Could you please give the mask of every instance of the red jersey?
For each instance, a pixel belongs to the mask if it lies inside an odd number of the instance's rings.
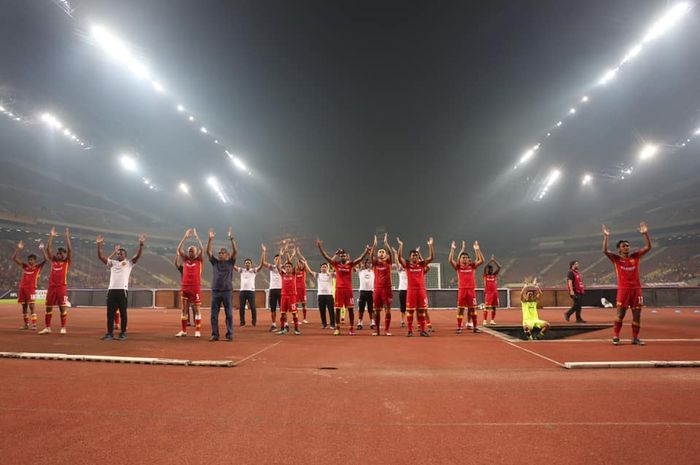
[[[67,286],[67,276],[70,265],[70,261],[68,260],[61,261],[55,260],[51,260],[51,269],[49,279],[49,287],[62,286]]]
[[[458,278],[458,287],[461,289],[476,289],[475,271],[477,267],[475,263],[469,263],[471,264],[465,265],[458,264],[457,270]]]
[[[296,283],[296,289],[301,290],[305,290],[306,288],[306,273],[305,269],[300,271],[298,269],[295,273]]]
[[[420,261],[415,264],[408,262],[406,267],[408,282],[408,289],[425,289],[425,277],[426,265],[424,261]]]
[[[493,292],[497,292],[497,274],[486,274],[486,272],[483,276],[484,283],[485,289],[485,293]]]
[[[609,257],[614,264],[616,269],[618,289],[637,289],[641,288],[641,284],[639,276],[639,263],[643,254],[638,250],[631,254],[627,258],[617,255]]]
[[[584,287],[583,283],[582,278],[579,272],[575,270],[570,270],[569,275],[568,273],[567,279],[570,279],[572,282],[572,287],[575,294],[584,294]]]
[[[182,288],[201,288],[201,282],[202,260],[198,258],[190,259],[189,257],[184,259],[183,266],[182,279],[181,284]]]
[[[336,273],[336,289],[352,289],[352,278],[353,264],[349,261],[343,264],[339,261],[334,261],[332,264],[335,269]]]
[[[26,264],[22,264],[23,272],[20,285],[19,287],[34,291],[36,288],[37,284],[41,270],[46,262],[42,262],[35,265],[30,265]]]
[[[296,287],[297,279],[294,273],[289,273],[283,272],[280,274],[282,282],[282,296],[296,296]]]
[[[381,289],[391,288],[392,284],[391,273],[391,262],[387,260],[383,261],[373,260],[374,282],[374,290]]]

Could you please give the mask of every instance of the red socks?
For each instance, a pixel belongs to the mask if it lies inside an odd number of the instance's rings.
[[[295,330],[298,330],[299,325],[299,321],[298,317],[297,312],[292,312],[293,322]],[[305,313],[305,310],[304,311]]]
[[[407,320],[408,332],[413,332],[413,321],[414,319],[413,312],[406,312],[408,313],[406,318]]]
[[[201,327],[201,316],[195,316],[195,329],[196,331],[200,331]],[[186,325],[186,322],[185,323]]]
[[[389,332],[391,321],[391,313],[387,312],[385,316],[385,332]]]
[[[60,313],[61,327],[61,328],[65,328],[67,321],[67,311],[63,311]]]
[[[307,310],[308,309],[304,308],[302,310],[303,315],[303,319],[307,320]]]
[[[614,331],[614,337],[615,337],[619,338],[621,329],[622,327],[622,322],[620,321],[615,321],[614,324],[614,328],[613,333]]]
[[[51,327],[52,313],[47,311],[45,315],[45,323],[46,327]]]
[[[187,317],[185,316],[181,316],[181,330],[184,332],[188,331],[187,330]]]
[[[485,309],[483,312],[483,318],[484,322],[487,322],[488,318],[488,310]]]
[[[464,317],[463,313],[459,313],[458,311],[457,318],[457,325],[458,329],[462,329],[463,325],[463,321]]]
[[[475,328],[478,326],[477,317],[477,313],[475,309],[473,310],[471,310],[471,319],[473,324]]]
[[[25,326],[27,326],[29,323],[29,315],[27,313],[23,313],[23,318]]]
[[[426,324],[426,320],[425,315],[421,315],[420,312],[418,316],[418,321],[421,332],[425,332]]]

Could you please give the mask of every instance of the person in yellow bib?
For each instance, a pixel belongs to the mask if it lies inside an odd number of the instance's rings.
[[[538,302],[542,295],[542,291],[537,284],[535,279],[532,284],[533,288],[528,286],[526,281],[520,295],[523,318],[523,329],[528,340],[533,340],[532,330],[536,328],[540,330],[536,337],[538,339],[544,339],[546,331],[550,328],[549,322],[539,319],[537,308]]]

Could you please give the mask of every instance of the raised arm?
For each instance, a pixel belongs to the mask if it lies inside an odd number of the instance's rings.
[[[48,239],[46,248],[44,249],[44,253],[45,257],[47,260],[51,260],[53,256],[53,252],[52,248],[53,240],[56,235],[55,229],[56,228],[52,227],[49,234],[49,238]]]
[[[532,284],[534,284],[536,293],[535,298],[535,300],[539,300],[541,298],[542,294],[542,292],[539,286],[536,282],[536,281]]]
[[[260,270],[264,267],[266,256],[266,246],[263,244],[261,244],[261,256],[260,263],[255,269],[256,273],[262,271]]]
[[[276,258],[275,261],[275,266],[277,270],[280,275],[283,274],[283,270],[281,264],[282,257],[284,256],[286,251],[285,252],[286,243],[285,246],[280,249],[279,254]]]
[[[430,237],[427,242],[429,249],[429,254],[428,258],[424,260],[424,261],[426,265],[432,262],[434,258],[434,241],[432,237]]]
[[[227,235],[229,240],[231,243],[232,250],[231,255],[231,259],[235,259],[237,257],[238,249],[237,244],[235,240],[233,232],[231,227],[229,227]]]
[[[450,252],[448,257],[448,261],[453,268],[453,269],[457,270],[458,269],[458,265],[454,258],[454,254],[456,249],[456,245],[455,241],[452,241],[450,247]],[[462,249],[460,252],[460,256],[464,249],[464,240],[462,243]]]
[[[364,250],[362,254],[352,262],[352,266],[355,266],[361,263],[364,258],[370,253],[371,247],[368,245],[366,245]]]
[[[495,259],[495,255],[492,255],[489,261],[491,263],[495,264],[496,268],[496,269],[494,272],[494,274],[498,274],[502,268],[499,262]]]
[[[396,252],[397,258],[397,262],[404,268],[406,268],[406,261],[403,256],[403,249],[404,245],[402,241],[401,241],[399,237],[397,237],[397,243],[399,244],[399,248]]]
[[[299,260],[303,263],[306,271],[315,276],[315,272],[311,269],[306,259],[302,254],[300,248],[297,247],[297,255],[299,256]]]
[[[104,256],[103,250],[104,236],[100,234],[101,235],[98,235],[96,239],[97,249],[98,259],[105,264],[109,263],[108,262],[108,258]]]
[[[320,239],[316,239],[316,244],[323,258],[329,263],[333,263],[333,258],[324,250],[322,242]]]
[[[204,250],[204,246],[200,238],[197,233],[196,228],[193,229],[193,234],[199,246],[199,253],[197,257],[198,260],[202,261],[203,259]]]
[[[639,255],[641,256],[645,254],[651,250],[652,246],[648,230],[648,226],[645,222],[641,222],[639,230],[644,237],[645,241],[645,246],[639,250]]]
[[[192,233],[192,229],[187,229],[183,237],[177,247],[177,253],[180,257],[184,259],[187,258],[187,257],[184,251],[184,244],[186,240],[190,237]]]
[[[606,225],[602,225],[603,241],[602,249],[604,254],[613,261],[615,254],[609,251],[608,248],[609,234],[610,234],[609,230],[604,226]]]
[[[391,245],[389,243],[388,239],[388,235],[386,232],[384,235],[384,241],[383,241],[386,252],[388,264],[394,262]]]
[[[174,263],[175,268],[179,270],[180,266],[180,257],[179,253],[176,253]]]
[[[484,262],[484,258],[479,245],[478,241],[475,241],[473,247],[475,252],[476,258],[475,263],[475,267],[477,267],[481,266]]]
[[[138,262],[141,257],[146,238],[146,234],[141,234],[138,239],[139,241],[139,245],[136,254],[132,257],[131,261],[134,265]]]
[[[71,261],[72,257],[72,246],[70,238],[70,233],[69,228],[66,228],[65,232],[66,240],[66,248],[67,252],[66,255],[66,259],[67,261]]]
[[[375,255],[377,244],[378,243],[376,234],[375,233],[373,243],[370,250],[370,260],[373,265],[375,264]]]
[[[526,279],[525,282],[520,294],[520,300],[522,301],[526,301],[525,298],[528,284]]]
[[[208,232],[208,239],[206,249],[206,253],[209,259],[211,260],[213,256],[212,253],[212,243],[215,236],[215,230],[211,227]]]
[[[19,266],[21,267],[25,264],[18,258],[19,251],[23,249],[24,247],[23,241],[20,240],[18,243],[16,248],[12,256],[12,260]]]

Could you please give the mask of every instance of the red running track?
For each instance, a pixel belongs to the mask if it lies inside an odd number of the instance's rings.
[[[395,323],[395,337],[370,337],[368,328],[355,337],[334,337],[318,328],[317,313],[310,312],[312,323],[303,327],[303,336],[268,334],[267,312],[260,312],[261,326],[236,329],[234,343],[173,338],[178,328],[177,310],[130,310],[130,333],[127,342],[101,342],[105,310],[77,309],[71,311],[68,335],[41,336],[16,330],[20,321],[16,305],[0,307],[0,351],[23,351],[237,360],[236,368],[178,367],[0,359],[0,450],[3,464],[150,463],[361,463],[378,464],[426,461],[433,463],[520,463],[530,461],[552,464],[603,463],[696,464],[700,449],[696,438],[700,432],[700,369],[660,369],[566,370],[519,347],[562,362],[575,355],[587,360],[595,356],[617,361],[627,352],[643,358],[657,350],[670,356],[663,359],[697,359],[699,342],[651,342],[655,339],[699,339],[700,315],[686,308],[681,315],[665,309],[655,314],[645,310],[643,334],[650,342],[646,347],[610,346],[608,329],[575,338],[591,342],[526,342],[511,344],[489,334],[453,334],[454,312],[432,311],[437,332],[432,338],[406,338]],[[610,312],[590,310],[585,315],[589,321],[609,321]],[[510,310],[499,313],[499,323],[516,322],[520,311]],[[545,310],[543,317],[561,322],[560,310]]]

